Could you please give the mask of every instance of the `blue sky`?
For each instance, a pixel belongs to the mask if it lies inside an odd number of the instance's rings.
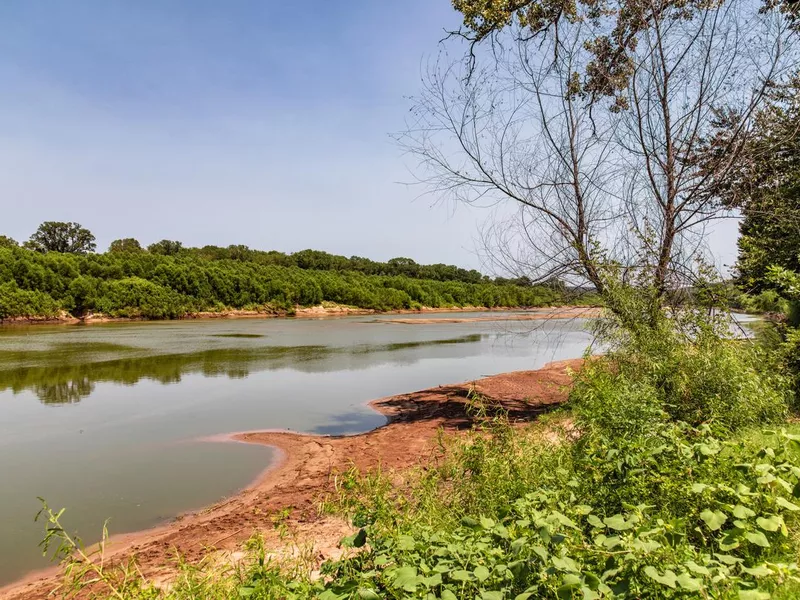
[[[6,0],[0,4],[0,79],[0,184],[3,212],[1,232],[22,241],[44,220],[75,220],[94,231],[101,250],[114,238],[135,237],[146,244],[163,238],[178,239],[189,245],[244,243],[255,248],[294,251],[310,247],[337,253],[383,259],[407,255],[421,262],[443,262],[479,267],[473,241],[479,223],[489,215],[479,209],[434,204],[431,198],[417,198],[422,190],[397,183],[410,181],[409,165],[388,135],[402,129],[410,97],[418,91],[421,60],[434,53],[445,29],[460,21],[447,0],[311,0],[301,3],[271,0],[49,1]],[[723,262],[733,262],[735,226],[727,224],[711,243]]]

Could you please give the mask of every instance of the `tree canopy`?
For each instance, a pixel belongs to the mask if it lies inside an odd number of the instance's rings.
[[[135,238],[125,238],[112,241],[109,248],[110,253],[142,252],[145,250]]]
[[[110,251],[104,254],[42,253],[19,247],[0,248],[0,319],[29,316],[52,316],[66,310],[79,317],[89,312],[99,312],[115,317],[178,318],[190,313],[228,309],[249,309],[267,312],[290,312],[297,306],[309,306],[327,302],[377,310],[472,306],[487,307],[517,307],[542,306],[567,302],[567,291],[555,285],[532,285],[531,281],[499,278],[494,281],[477,273],[446,265],[419,265],[407,258],[390,265],[356,257],[350,259],[312,250],[291,254],[250,250],[240,246],[225,248],[208,246],[201,248],[184,248],[172,255],[140,251]]]
[[[800,77],[795,74],[788,82],[773,85],[768,92],[768,101],[757,116],[752,132],[743,146],[733,169],[722,177],[716,178],[713,193],[727,206],[741,210],[743,218],[740,224],[739,253],[737,267],[739,284],[747,291],[758,292],[775,286],[768,274],[771,265],[794,271],[800,271]],[[728,137],[732,128],[737,126],[737,120],[722,114],[715,134],[709,141],[706,153],[719,152],[720,141]]]
[[[49,252],[84,254],[94,251],[96,247],[94,235],[87,229],[75,222],[62,222],[48,221],[41,224],[25,245],[29,249],[44,253]]]

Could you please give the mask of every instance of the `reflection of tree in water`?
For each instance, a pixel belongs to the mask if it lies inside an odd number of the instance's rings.
[[[42,403],[50,405],[75,403],[90,395],[98,382],[112,382],[124,385],[133,385],[145,378],[167,385],[180,382],[185,375],[196,373],[208,377],[224,376],[233,379],[244,379],[254,371],[290,369],[306,372],[320,372],[361,369],[387,362],[405,364],[419,360],[420,355],[408,353],[420,347],[431,346],[441,347],[440,354],[462,356],[479,350],[450,350],[446,348],[480,342],[484,336],[479,333],[454,338],[386,344],[365,344],[347,347],[334,347],[317,345],[214,349],[181,354],[129,356],[107,360],[87,360],[87,355],[80,352],[33,351],[12,353],[0,353],[0,391],[10,390],[15,394],[25,390],[32,390]]]
[[[87,378],[83,378],[52,384],[42,384],[34,386],[34,392],[42,403],[47,404],[70,404],[79,402],[83,398],[88,397],[95,389],[94,383]]]

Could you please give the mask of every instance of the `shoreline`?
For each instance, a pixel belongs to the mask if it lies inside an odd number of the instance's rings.
[[[472,388],[503,407],[513,421],[526,422],[565,401],[571,378],[569,371],[582,365],[582,358],[548,363],[538,370],[505,373],[465,382],[372,400],[366,404],[388,419],[384,425],[364,433],[346,436],[331,436],[282,431],[262,431],[221,434],[208,440],[258,444],[276,448],[276,455],[251,485],[213,505],[179,515],[170,521],[151,529],[115,535],[107,541],[106,560],[115,561],[135,557],[143,573],[156,581],[167,581],[173,572],[175,550],[188,562],[195,562],[209,554],[208,548],[215,548],[221,560],[236,560],[242,543],[258,530],[265,536],[265,543],[277,553],[286,550],[286,541],[277,534],[271,517],[288,509],[289,515],[285,522],[300,539],[311,540],[320,560],[338,556],[338,540],[352,532],[352,527],[342,520],[319,514],[318,499],[334,490],[334,477],[354,466],[361,471],[379,468],[401,471],[425,464],[436,451],[436,440],[439,429],[455,434],[469,428],[472,421],[464,409],[467,395]],[[34,571],[0,588],[0,598],[7,600],[26,600],[44,598],[61,582],[61,568],[56,566]]]
[[[6,319],[0,319],[0,327],[12,326],[57,325],[86,325],[112,323],[158,322],[222,319],[301,319],[316,318],[321,319],[353,316],[384,315],[407,315],[414,314],[494,312],[502,313],[513,312],[527,312],[537,314],[548,312],[589,311],[600,312],[601,307],[590,305],[567,305],[532,307],[497,307],[493,308],[472,306],[456,307],[423,307],[419,309],[399,309],[384,311],[337,305],[331,306],[319,305],[311,307],[297,307],[294,313],[235,309],[220,311],[203,311],[196,313],[190,313],[175,319],[154,319],[131,317],[112,317],[101,314],[91,314],[82,318],[74,317],[65,312],[57,317],[17,317]]]

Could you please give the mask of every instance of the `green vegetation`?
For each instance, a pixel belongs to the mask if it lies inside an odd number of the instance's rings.
[[[791,270],[800,270],[798,251],[800,243],[800,138],[795,130],[800,117],[800,75],[796,74],[786,82],[771,86],[765,106],[758,113],[753,132],[742,147],[740,157],[732,170],[716,180],[713,192],[726,206],[741,210],[743,219],[740,225],[739,254],[737,263],[738,281],[743,290],[756,293],[774,288],[768,277],[769,267],[775,265]],[[710,145],[712,150],[729,138],[738,124],[734,121],[723,120],[717,133]]]
[[[37,230],[25,244],[25,247],[35,251],[44,253],[49,252],[84,254],[94,251],[96,247],[94,235],[89,230],[74,222],[69,223],[48,221],[41,224]]]
[[[564,290],[557,285],[535,286],[526,280],[488,279],[477,272],[446,265],[418,265],[409,259],[395,259],[383,264],[355,257],[349,259],[309,249],[290,255],[249,250],[245,247],[186,249],[179,242],[161,241],[144,251],[135,239],[114,241],[108,253],[94,254],[75,251],[34,251],[11,244],[0,244],[0,319],[19,317],[53,317],[63,310],[78,316],[95,311],[114,317],[161,319],[178,318],[189,313],[230,309],[254,309],[266,312],[292,312],[295,306],[309,306],[327,302],[374,310],[415,309],[423,307],[519,307],[544,306],[566,302]]]

